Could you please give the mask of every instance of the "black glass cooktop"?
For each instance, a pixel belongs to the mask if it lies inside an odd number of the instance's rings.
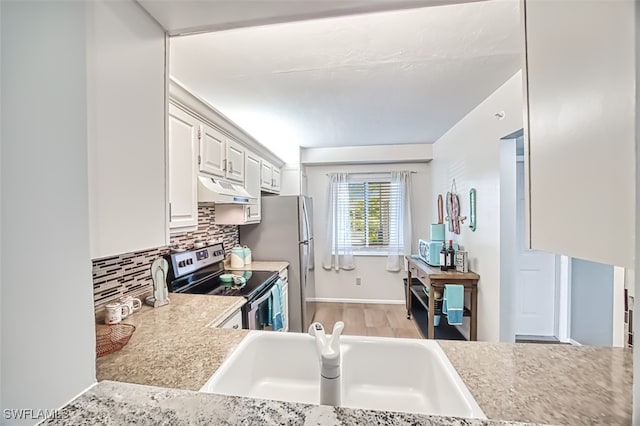
[[[273,280],[277,277],[278,273],[274,271],[223,271],[205,268],[187,276],[176,280],[170,285],[170,292],[193,294],[205,294],[225,296],[243,296],[248,299],[254,298],[262,289],[265,285]],[[230,283],[222,282],[219,277],[221,274],[232,274],[246,278],[246,284],[242,285],[237,285],[232,282]]]

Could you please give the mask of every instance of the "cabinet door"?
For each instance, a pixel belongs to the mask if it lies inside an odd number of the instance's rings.
[[[261,218],[261,158],[250,152],[246,152],[245,171],[245,188],[252,196],[256,197],[256,203],[246,206],[245,205],[246,217],[246,222],[260,222]]]
[[[224,319],[223,323],[218,326],[218,328],[235,329],[242,329],[242,315],[241,310],[237,310],[237,311],[225,320]]]
[[[226,155],[227,162],[226,175],[229,180],[240,182],[244,182],[245,174],[244,170],[245,152],[245,148],[241,145],[233,140],[227,138],[227,157]]]
[[[220,132],[209,125],[203,124],[200,140],[200,159],[199,171],[219,177],[225,177],[224,162],[226,157],[225,146],[225,136]]]
[[[528,150],[531,248],[617,266],[633,267],[635,210],[633,201],[635,197],[635,100],[632,89],[635,85],[634,42],[634,1],[593,2],[553,1],[526,1],[526,58],[528,106]]]
[[[261,188],[271,190],[273,182],[272,179],[272,169],[273,171],[272,165],[265,161],[262,161],[261,176]]]
[[[273,191],[278,192],[280,191],[281,181],[281,173],[280,169],[275,167],[273,167],[272,176],[272,187]]]
[[[169,203],[170,217],[169,228],[197,227],[197,188],[196,184],[197,170],[197,158],[199,121],[192,116],[170,104],[169,113]]]

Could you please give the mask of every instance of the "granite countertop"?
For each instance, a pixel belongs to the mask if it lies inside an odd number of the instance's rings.
[[[343,408],[228,396],[106,381],[97,384],[60,410],[58,418],[45,420],[42,425],[67,425],[90,424],[113,425],[239,425],[331,425],[350,426],[374,424],[378,425],[473,426],[495,425],[514,426],[522,423],[434,416]]]
[[[609,424],[624,425],[631,424],[632,414],[632,353],[631,349],[587,346],[469,342],[439,340],[438,342],[487,417],[508,420],[574,425],[595,424]]]
[[[97,377],[100,383],[67,406],[76,423],[86,421],[113,424],[147,422],[151,425],[164,418],[166,424],[234,424],[239,422],[265,424],[315,424],[340,425],[363,424],[447,424],[463,425],[515,424],[508,421],[578,425],[598,423],[605,424],[630,424],[632,405],[632,351],[628,349],[561,345],[517,344],[480,342],[437,341],[490,421],[448,418],[365,410],[356,410],[188,392],[199,390],[218,367],[247,334],[248,330],[209,328],[210,322],[219,323],[245,303],[244,298],[172,294],[170,305],[158,308],[146,308],[126,320],[138,327],[128,344],[120,351],[97,360]],[[170,388],[165,389],[110,382],[109,380]]]
[[[115,353],[98,358],[96,362],[96,372],[98,381],[109,380],[191,390],[199,390],[229,354],[247,334],[248,330],[212,328],[220,324],[228,317],[246,303],[246,299],[242,297],[178,294],[172,293],[169,296],[171,303],[162,307],[152,308],[147,306],[122,322],[137,326],[126,347]]]
[[[240,268],[231,268],[229,262],[225,262],[225,269],[236,270],[263,271],[280,271],[288,267],[289,263],[285,261],[255,261],[255,260],[251,263]]]

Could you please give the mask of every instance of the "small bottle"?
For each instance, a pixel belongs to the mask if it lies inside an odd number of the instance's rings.
[[[446,270],[447,268],[447,253],[446,244],[443,240],[442,244],[442,248],[440,252],[439,263],[441,270]]]
[[[446,261],[447,267],[447,269],[454,269],[455,267],[455,251],[453,248],[452,240],[449,240],[449,247],[447,251]]]

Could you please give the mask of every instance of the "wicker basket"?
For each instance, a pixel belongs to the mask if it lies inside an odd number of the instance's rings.
[[[119,350],[126,345],[135,330],[135,326],[127,324],[120,324],[108,325],[100,324],[96,325],[96,352],[98,358],[110,354]]]

